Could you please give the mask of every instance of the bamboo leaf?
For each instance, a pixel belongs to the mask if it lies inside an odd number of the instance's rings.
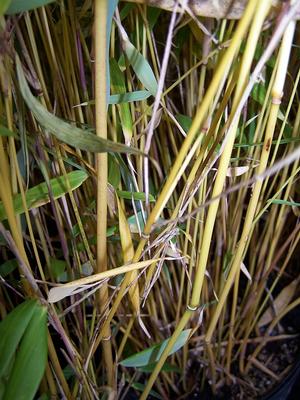
[[[123,132],[126,144],[130,144],[132,136],[132,119],[130,109],[128,103],[122,103],[117,106]],[[126,89],[125,80],[124,76],[118,65],[117,61],[115,59],[111,59],[110,62],[111,86],[112,91],[118,93],[126,93]]]
[[[44,6],[55,1],[56,0],[25,0],[27,1],[21,0],[12,0],[10,5],[6,12],[6,14],[10,14],[8,15],[19,13],[26,11],[31,10],[38,7]]]
[[[101,280],[109,278],[132,271],[139,269],[145,268],[156,262],[160,259],[150,259],[152,260],[143,261],[119,267],[96,274],[70,282],[66,284],[50,289],[48,297],[48,301],[51,303],[57,302],[69,296],[87,289],[90,287],[94,286],[95,282],[97,285]]]
[[[17,260],[15,259],[11,259],[13,260],[8,260],[2,264],[0,266],[0,276],[3,278],[10,274],[12,272],[17,268],[18,264]]]
[[[133,102],[142,101],[148,99],[151,95],[151,93],[147,90],[138,90],[140,91],[127,92],[110,95],[109,102],[111,104],[117,104]]]
[[[285,309],[288,305],[294,296],[299,283],[299,277],[298,279],[294,279],[290,284],[283,288],[276,298],[271,306],[267,308],[263,315],[261,317],[258,323],[258,326],[261,327],[267,324],[273,320],[274,316],[274,314],[277,315]]]
[[[271,203],[276,204],[285,205],[295,207],[299,207],[300,205],[300,203],[292,201],[283,200],[279,199],[275,199],[271,201]]]
[[[247,279],[252,283],[252,278],[248,270],[243,262],[242,262],[240,267],[242,272],[243,272]]]
[[[132,388],[133,388],[138,391],[143,392],[146,386],[147,385],[138,382],[134,382],[131,384]],[[149,393],[150,396],[157,399],[162,400],[164,399],[156,392],[157,391],[151,390]]]
[[[0,136],[12,137],[16,137],[17,136],[16,133],[13,132],[4,126],[2,125],[0,125]],[[1,11],[0,14],[1,16]]]
[[[25,102],[40,124],[47,130],[48,130],[60,140],[70,145],[79,149],[98,153],[105,152],[112,152],[131,153],[142,154],[139,150],[108,140],[103,139],[87,131],[72,125],[60,119],[49,112],[45,108],[32,94],[27,83],[18,56],[16,59],[18,79],[21,92]]]
[[[106,23],[106,98],[107,104],[109,101],[110,83],[109,62],[109,54],[111,29],[113,17],[116,8],[119,0],[109,0],[107,3],[108,7]]]
[[[138,50],[134,46],[127,37],[126,40],[123,40],[123,48],[128,60],[134,71],[139,80],[152,95],[155,96],[157,91],[157,81],[151,67],[148,62]]]
[[[16,357],[10,375],[6,384],[6,389],[4,395],[3,400],[12,400],[10,399],[26,400],[33,399],[44,373],[47,359],[47,308],[35,302],[34,303],[32,316],[16,353]]]
[[[117,197],[118,208],[119,220],[119,229],[124,263],[131,262],[134,256],[134,249],[132,241],[130,229],[126,217],[125,213],[122,207],[121,203]],[[129,288],[129,296],[134,310],[137,315],[140,313],[140,309],[139,288],[137,278],[138,275],[136,270],[128,273],[129,275],[129,281],[131,285]]]
[[[64,195],[68,192],[68,187],[67,182],[72,191],[79,187],[88,177],[87,173],[84,171],[73,171],[66,175],[67,179],[63,176],[56,178],[50,179],[50,187],[51,187],[54,199],[58,199]],[[39,207],[49,202],[50,200],[48,189],[46,182],[44,182],[34,187],[29,189],[25,194],[27,207],[30,211],[30,209]],[[22,214],[24,211],[22,199],[21,194],[18,194],[13,197],[13,204],[14,210],[16,215]],[[6,219],[6,214],[3,203],[0,201],[0,221]]]
[[[147,365],[152,364],[158,361],[160,357],[167,345],[170,339],[166,339],[166,340],[147,349],[133,355],[127,358],[120,362],[120,365],[127,367],[141,367]],[[169,354],[170,355],[174,353],[184,346],[188,339],[192,329],[188,329],[181,332],[179,336]]]
[[[33,300],[27,300],[18,306],[11,312],[7,316],[4,320],[0,322],[0,381],[7,373],[8,367],[11,362],[12,361],[20,341],[22,337],[37,306],[37,302]]]
[[[238,167],[231,167],[227,169],[226,176],[229,177],[236,177],[240,176],[244,174],[249,171],[249,166],[242,166]]]
[[[11,0],[1,0],[0,3],[0,16],[2,16],[5,12],[9,6],[11,2]]]
[[[119,190],[117,189],[116,191],[119,197],[125,199],[130,200],[135,199],[133,200],[146,201],[146,198],[145,193],[141,192],[134,192]],[[149,202],[155,202],[155,199],[153,195],[149,194]]]

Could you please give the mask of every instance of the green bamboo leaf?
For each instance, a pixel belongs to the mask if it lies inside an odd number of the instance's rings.
[[[7,316],[4,320],[0,322],[0,380],[7,375],[8,368],[13,359],[14,356],[20,341],[37,307],[37,302],[33,300],[27,300],[18,306],[11,312]]]
[[[111,89],[113,93],[117,93],[124,94],[126,93],[126,89],[125,78],[123,72],[121,71],[117,62],[115,59],[111,59],[110,62]],[[130,143],[132,136],[132,131],[133,127],[131,114],[128,102],[117,105],[117,107],[120,118],[122,128],[126,144]]]
[[[265,104],[264,103],[267,92],[265,87],[263,84],[259,83],[258,83],[254,85],[253,88],[251,95],[252,98],[261,105]]]
[[[0,3],[0,16],[2,16],[5,12],[9,6],[11,2],[11,0],[1,0]]]
[[[183,129],[186,133],[188,132],[192,124],[192,118],[189,117],[185,115],[181,114],[177,114],[176,117],[176,119],[179,123]]]
[[[134,382],[131,384],[132,388],[133,388],[138,391],[143,392],[146,386],[147,385],[138,382]],[[152,390],[149,393],[151,397],[161,400],[163,399],[156,391]]]
[[[67,265],[66,261],[57,259],[51,257],[50,260],[50,267],[53,275],[56,280],[59,280],[64,273],[67,267]]]
[[[127,367],[140,367],[151,364],[157,362],[160,358],[170,339],[166,339],[160,343],[153,346],[147,349],[133,355],[127,358],[120,362],[120,365]],[[181,332],[169,354],[170,355],[174,353],[184,346],[188,339],[192,329],[188,329]]]
[[[17,135],[13,132],[4,126],[2,125],[0,125],[0,136],[12,137],[16,137]],[[0,14],[1,16],[1,11]]]
[[[147,60],[143,56],[133,45],[128,39],[123,41],[123,48],[129,62],[138,78],[145,87],[155,97],[157,90],[157,81],[153,72]]]
[[[6,14],[13,14],[20,13],[26,11],[31,10],[38,7],[44,6],[50,3],[56,1],[54,0],[11,0],[11,3],[9,7],[6,12]]]
[[[161,369],[161,371],[166,372],[171,372],[182,373],[182,370],[176,366],[166,363],[165,363]],[[158,363],[155,363],[140,367],[139,366],[138,370],[145,373],[152,373],[155,368],[157,364]]]
[[[112,22],[114,13],[117,6],[119,0],[110,0],[106,3],[108,3],[107,17],[106,22],[106,99],[107,103],[109,102],[110,84],[109,63],[109,57],[110,39]]]
[[[3,278],[10,274],[12,272],[17,268],[18,264],[17,260],[15,259],[11,259],[13,260],[8,260],[2,264],[0,266],[0,276]]]
[[[16,58],[18,80],[21,92],[25,102],[36,118],[41,126],[53,133],[58,139],[70,145],[79,149],[98,153],[105,152],[117,152],[142,154],[139,150],[117,143],[111,142],[113,141],[103,139],[89,132],[72,125],[60,119],[49,112],[45,108],[32,94],[27,83],[19,58]]]
[[[6,389],[2,400],[10,400],[14,399],[23,400],[32,400],[39,386],[41,380],[44,374],[47,360],[47,308],[35,302],[35,306],[32,316],[23,336],[16,354],[15,360],[9,377],[6,384]]]
[[[285,205],[295,207],[300,207],[300,203],[291,201],[283,200],[279,199],[275,199],[271,201],[271,203],[276,204]]]
[[[56,178],[50,179],[50,187],[51,187],[54,199],[58,199],[64,195],[68,192],[68,187],[67,182],[72,191],[79,187],[88,177],[87,173],[84,171],[72,171],[66,175],[66,178],[63,176]],[[40,184],[31,188],[25,193],[27,208],[30,209],[39,207],[49,202],[50,200],[48,189],[46,182]],[[21,194],[18,194],[13,197],[13,203],[15,214],[18,215],[24,213],[24,211]],[[0,201],[0,221],[6,219],[6,214],[3,203]]]
[[[142,101],[148,99],[151,95],[151,93],[147,90],[138,90],[140,91],[127,92],[119,93],[111,95],[110,96],[109,100],[109,104],[119,104],[133,102]]]
[[[117,189],[116,191],[119,197],[125,199],[130,200],[134,199],[135,200],[146,201],[146,198],[145,193],[141,192],[134,192],[119,190]],[[155,199],[153,195],[149,194],[149,201],[151,202],[155,202]]]

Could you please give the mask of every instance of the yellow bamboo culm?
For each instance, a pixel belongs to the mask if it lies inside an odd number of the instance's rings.
[[[190,305],[183,315],[149,379],[145,389],[141,397],[142,400],[146,399],[169,353],[181,332],[184,328],[193,312],[198,309],[209,250],[210,242],[219,201],[217,200],[211,204],[209,211],[204,232],[204,236],[202,244],[200,263],[197,267],[192,293]],[[232,39],[231,45],[225,53],[217,71],[215,77],[224,70],[227,71],[232,61],[236,51],[239,46],[255,14],[256,18],[252,24],[257,28],[258,11],[263,13],[263,20],[267,14],[271,1],[263,2],[264,7],[259,6],[259,1],[255,0],[249,2],[243,17],[240,22]],[[223,169],[219,168],[213,193],[213,197],[221,193],[223,186],[235,136],[236,124],[232,129],[220,161],[221,165],[223,157]],[[251,63],[255,48],[255,44],[252,44],[253,48],[249,47],[248,53],[245,52],[244,61],[248,68],[239,77],[239,83],[236,91],[235,106],[239,99],[238,93],[242,91],[246,82],[247,73],[250,69]],[[162,193],[167,192],[169,188],[165,186],[169,184],[172,191],[174,183],[167,181]],[[199,110],[194,120],[191,130],[196,123],[197,119],[201,114]],[[202,104],[206,104],[205,99],[209,105],[213,97],[209,99],[205,96]],[[157,205],[160,214],[162,210],[161,205],[166,205],[162,199],[161,204]],[[150,223],[151,215],[146,225],[145,230]],[[182,153],[183,146],[178,156]],[[226,65],[222,64],[226,59]],[[213,86],[214,80],[209,89]],[[175,169],[177,158],[174,165]],[[233,56],[230,59],[229,55]],[[218,89],[217,87],[214,96]],[[173,169],[170,175],[172,175]]]
[[[95,0],[94,38],[95,60],[95,109],[96,131],[97,136],[106,139],[107,137],[107,115],[106,94],[107,90],[106,85],[106,32],[107,10],[107,0]],[[96,272],[100,273],[107,269],[107,243],[106,239],[107,221],[107,153],[101,153],[96,155],[97,173],[97,249]],[[107,372],[107,379],[110,387],[114,388],[114,377],[112,351],[110,338],[111,336],[110,326],[106,325],[104,333],[103,350],[104,356],[105,368]],[[105,283],[99,291],[98,304],[101,313],[105,312],[108,299],[108,289]]]
[[[270,152],[270,147],[273,137],[282,96],[282,92],[287,72],[288,63],[295,27],[295,23],[293,20],[288,26],[285,32],[282,42],[279,57],[279,61],[276,75],[272,90],[272,102],[262,151],[259,166],[257,172],[258,175],[262,174],[266,168]],[[253,222],[255,215],[262,185],[262,181],[258,180],[255,184],[252,193],[251,199],[247,209],[247,212],[242,233],[231,267],[229,275],[220,297],[219,302],[211,320],[208,330],[205,337],[206,342],[210,343],[214,330],[230,289],[234,281],[235,276],[240,267],[248,240],[251,231],[253,227]]]

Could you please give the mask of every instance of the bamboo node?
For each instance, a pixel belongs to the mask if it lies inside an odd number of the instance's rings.
[[[201,306],[195,306],[187,305],[187,309],[190,311],[194,311],[193,312],[198,310],[200,307]]]
[[[272,96],[272,104],[276,105],[280,105],[281,103],[282,95],[278,96],[277,94],[276,96]]]

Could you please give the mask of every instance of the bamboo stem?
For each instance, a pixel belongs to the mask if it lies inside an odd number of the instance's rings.
[[[107,0],[95,0],[94,34],[95,36],[94,44],[95,48],[95,109],[96,131],[97,136],[106,139],[107,137],[107,116],[106,93],[110,89],[106,87],[106,32],[107,10]],[[106,239],[107,221],[107,153],[98,153],[96,157],[97,171],[97,250],[96,271],[99,273],[107,270],[107,243]],[[106,325],[104,333],[105,340],[103,342],[104,361],[107,374],[108,384],[114,388],[114,377],[112,353],[111,342],[111,333],[109,325]],[[105,283],[99,291],[98,304],[100,311],[104,313],[108,298],[108,289]]]

